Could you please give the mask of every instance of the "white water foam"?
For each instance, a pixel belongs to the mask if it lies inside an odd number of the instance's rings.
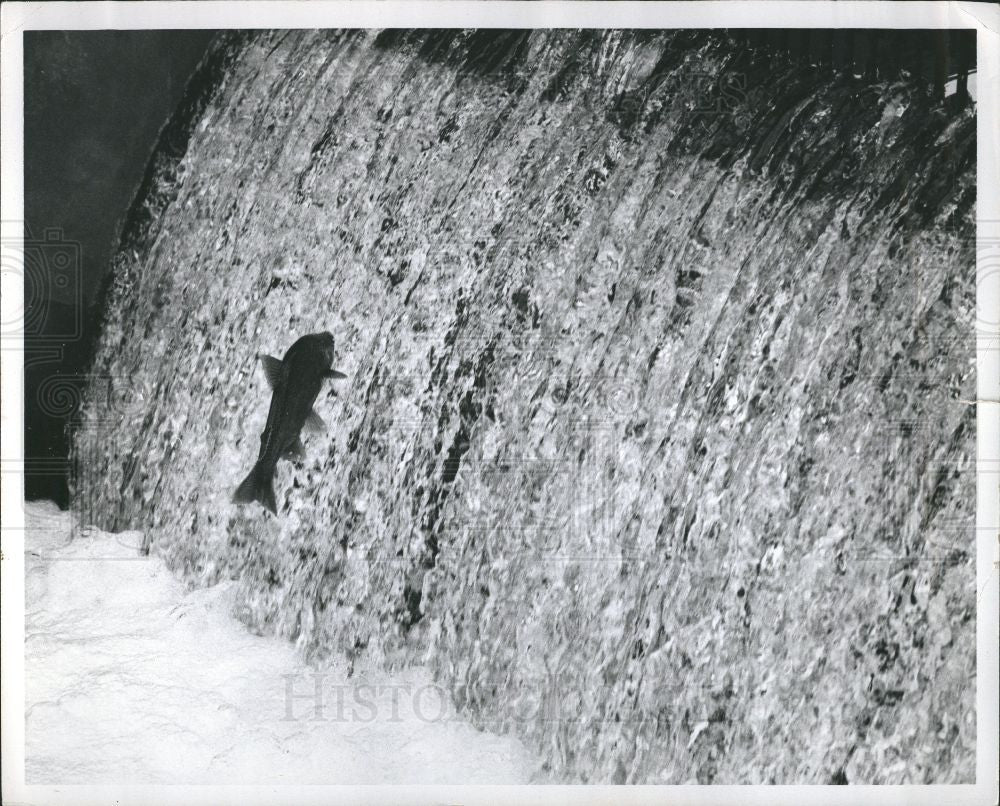
[[[48,504],[29,504],[26,555],[26,771],[28,783],[238,783],[242,784],[373,783],[528,783],[537,764],[518,740],[478,731],[459,717],[423,668],[391,674],[362,669],[349,678],[343,665],[312,668],[301,659],[293,646],[281,639],[251,635],[231,614],[233,583],[188,592],[156,556],[138,556],[139,533],[111,534],[93,530],[71,539],[71,516]]]

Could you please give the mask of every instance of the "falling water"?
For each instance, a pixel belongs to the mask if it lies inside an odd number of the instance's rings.
[[[974,405],[974,247],[975,110],[946,109],[909,83],[864,83],[851,76],[774,64],[707,32],[276,32],[232,36],[218,43],[163,141],[118,256],[83,425],[76,435],[77,503],[102,528],[145,530],[151,549],[194,587],[238,579],[238,614],[251,629],[294,638],[309,655],[362,654],[390,667],[427,662],[476,724],[519,734],[566,780],[666,783],[971,782],[975,760]],[[330,432],[306,437],[306,461],[281,464],[276,480],[279,516],[229,503],[233,489],[254,461],[270,395],[256,353],[282,354],[297,336],[322,329],[336,334],[338,367],[350,377],[316,401]]]

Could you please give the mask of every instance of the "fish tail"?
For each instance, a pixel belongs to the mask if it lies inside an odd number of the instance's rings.
[[[256,500],[269,510],[276,515],[276,501],[273,486],[273,468],[264,467],[258,462],[239,486],[234,494],[233,499],[234,503],[250,503]]]

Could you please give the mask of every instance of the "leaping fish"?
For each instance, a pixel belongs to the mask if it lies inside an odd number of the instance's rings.
[[[331,368],[334,357],[334,337],[329,331],[302,336],[288,350],[281,360],[268,355],[260,355],[265,374],[272,389],[272,396],[265,428],[261,435],[259,455],[253,469],[236,490],[232,500],[237,503],[259,502],[276,515],[276,507],[273,478],[277,462],[283,458],[303,458],[304,450],[300,435],[304,426],[316,431],[325,431],[326,425],[312,407],[325,379],[344,379],[346,375]]]

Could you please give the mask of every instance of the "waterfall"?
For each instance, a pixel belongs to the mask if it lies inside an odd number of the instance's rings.
[[[426,662],[475,724],[517,733],[541,752],[553,774],[577,781],[663,783],[972,782],[975,756],[975,406],[975,259],[975,108],[948,108],[908,81],[870,83],[830,70],[776,65],[714,32],[557,31],[261,32],[229,35],[218,42],[162,143],[117,254],[82,425],[75,435],[76,502],[101,528],[145,530],[147,545],[194,587],[238,579],[240,616],[250,629],[294,638],[310,657],[362,654],[390,667]],[[331,330],[345,381],[327,386],[315,405],[331,429],[305,436],[306,460],[278,465],[278,517],[229,500],[256,457],[270,394],[256,353],[279,355],[301,334]]]

